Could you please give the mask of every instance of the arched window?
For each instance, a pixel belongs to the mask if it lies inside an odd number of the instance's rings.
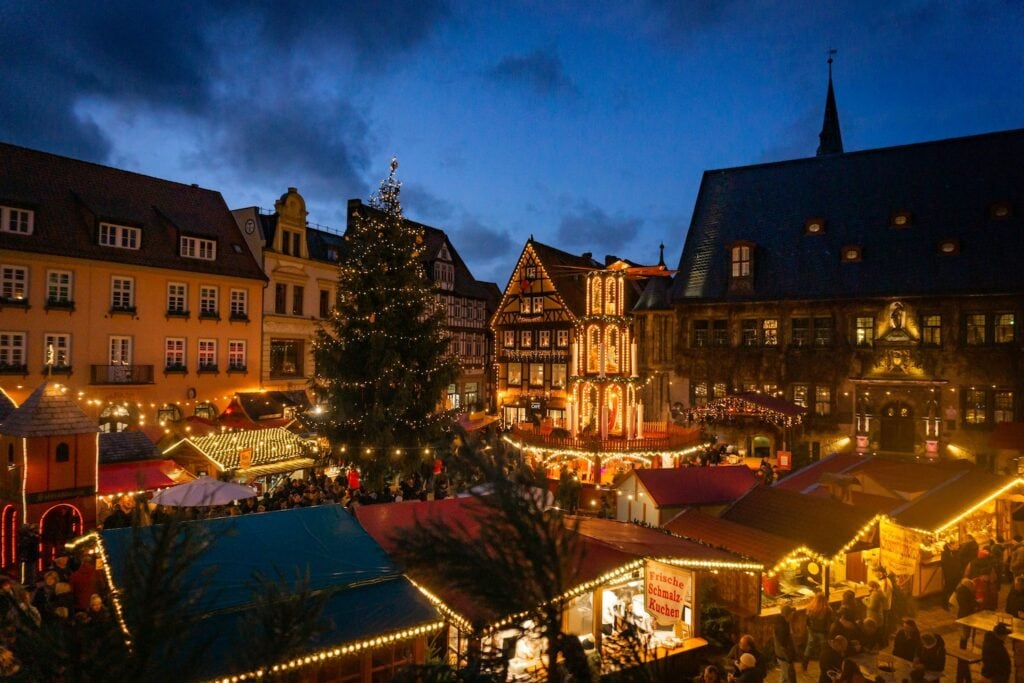
[[[204,403],[199,403],[195,406],[194,415],[198,417],[211,420],[215,420],[217,417],[217,409],[215,405],[209,402],[202,402]]]
[[[157,412],[157,418],[158,422],[175,422],[180,421],[183,417],[180,407],[175,404],[168,403],[163,405]]]
[[[62,442],[57,445],[55,456],[56,462],[69,462],[70,458],[70,450],[69,446],[66,442]]]
[[[618,278],[612,277],[608,277],[605,283],[606,296],[605,311],[605,315],[619,315],[618,304],[620,299],[620,295]]]
[[[593,277],[590,281],[590,312],[594,314],[600,314],[602,310],[602,294],[601,279],[598,277]]]
[[[601,336],[600,330],[596,325],[592,325],[588,330],[587,341],[587,372],[595,373],[600,371],[600,358]]]
[[[131,417],[129,409],[124,405],[109,405],[100,413],[99,420],[99,427],[102,432],[120,432],[128,429]]]
[[[606,334],[606,366],[605,371],[609,373],[618,373],[620,364],[619,333],[618,329],[614,327],[608,327]]]

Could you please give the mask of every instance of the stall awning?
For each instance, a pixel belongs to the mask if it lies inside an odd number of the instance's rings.
[[[238,469],[233,472],[234,476],[240,478],[254,478],[273,474],[288,473],[308,468],[313,467],[315,463],[314,459],[306,458],[295,458],[267,465],[257,466],[244,469]]]
[[[127,463],[101,464],[99,471],[98,495],[107,495],[126,492],[149,490],[167,487],[190,480],[194,478],[172,460],[148,460]]]

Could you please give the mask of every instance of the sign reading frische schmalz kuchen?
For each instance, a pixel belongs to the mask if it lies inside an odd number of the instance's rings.
[[[692,605],[693,572],[656,561],[649,560],[645,566],[644,603],[646,611],[659,625],[672,625],[688,616],[692,620],[692,610],[683,609]]]

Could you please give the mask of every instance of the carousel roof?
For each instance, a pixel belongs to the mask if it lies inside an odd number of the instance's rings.
[[[0,433],[8,436],[29,437],[72,435],[94,433],[99,431],[98,424],[84,413],[75,399],[67,394],[63,386],[54,382],[46,382],[41,385],[17,408],[9,414],[0,427]]]

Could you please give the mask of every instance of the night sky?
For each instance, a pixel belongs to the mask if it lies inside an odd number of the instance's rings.
[[[397,154],[406,216],[445,229],[476,276],[504,284],[528,236],[567,250],[654,262],[662,240],[670,266],[677,262],[703,170],[814,155],[827,85],[826,49],[838,48],[833,72],[846,151],[1023,127],[1024,116],[1024,3],[1019,0],[836,2],[701,1],[464,3],[418,2],[281,2],[0,2],[0,140],[220,190],[230,207],[269,206],[291,185],[307,197],[310,221],[342,229],[347,198],[367,199]]]

